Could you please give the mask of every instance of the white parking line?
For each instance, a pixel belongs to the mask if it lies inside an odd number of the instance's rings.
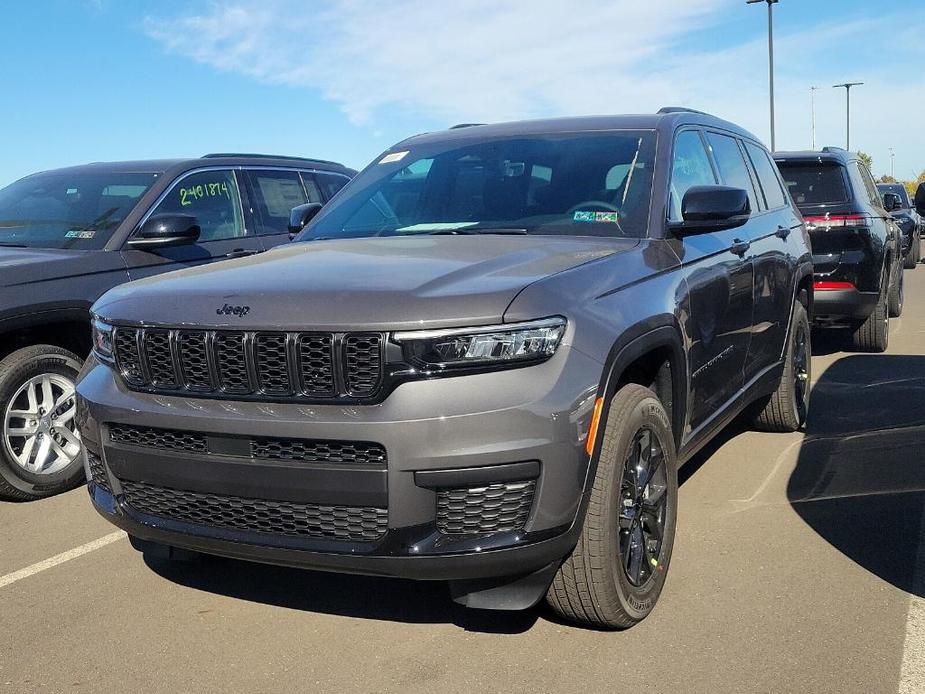
[[[126,533],[122,531],[117,531],[34,564],[19,570],[0,577],[0,589],[16,582],[103,547],[126,537]]]
[[[921,694],[925,689],[925,597],[925,561],[925,514],[924,510],[919,531],[919,544],[916,554],[911,590],[909,609],[907,616],[899,690],[899,694]]]

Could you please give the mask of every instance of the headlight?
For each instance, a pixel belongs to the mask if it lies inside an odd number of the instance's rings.
[[[91,322],[91,330],[92,348],[95,355],[107,362],[112,360],[113,356],[113,327],[98,318],[94,317]]]
[[[405,352],[405,357],[413,366],[431,369],[454,369],[470,367],[515,366],[544,361],[553,355],[560,343],[566,327],[565,318],[555,317],[531,322],[481,327],[427,331],[411,331],[395,333],[392,338],[402,345]]]

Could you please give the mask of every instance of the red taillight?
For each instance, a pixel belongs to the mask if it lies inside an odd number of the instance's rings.
[[[803,218],[806,224],[813,227],[818,228],[862,227],[868,225],[868,219],[866,215],[860,214],[838,215],[827,215],[823,216],[808,216]]]
[[[813,283],[814,290],[818,291],[835,290],[843,290],[854,289],[855,287],[851,282],[837,281],[817,281]]]

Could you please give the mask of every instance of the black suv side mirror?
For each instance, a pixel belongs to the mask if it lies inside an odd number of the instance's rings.
[[[682,221],[672,223],[669,228],[679,236],[692,235],[734,228],[744,225],[751,216],[750,202],[747,193],[744,189],[714,185],[712,186],[695,186],[688,189],[682,200]]]
[[[925,216],[925,182],[919,184],[914,199],[914,206],[919,214]]]
[[[887,192],[882,195],[884,209],[891,212],[895,210],[902,209],[902,203],[900,197],[896,194]]]
[[[303,230],[308,223],[312,220],[322,208],[322,203],[306,203],[295,207],[291,209],[288,227],[290,240]]]
[[[194,244],[199,238],[201,231],[195,216],[186,214],[158,214],[150,217],[136,232],[128,241],[128,245],[133,248],[145,250],[149,249]]]

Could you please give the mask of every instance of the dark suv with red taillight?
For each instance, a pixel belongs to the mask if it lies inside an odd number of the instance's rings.
[[[810,233],[813,251],[815,308],[814,319],[817,325],[846,325],[852,329],[853,343],[858,350],[882,352],[887,348],[889,333],[889,318],[900,316],[903,303],[903,281],[900,231],[890,213],[885,208],[871,173],[856,154],[838,148],[826,147],[822,151],[778,152],[775,157],[792,198],[803,215]]]

